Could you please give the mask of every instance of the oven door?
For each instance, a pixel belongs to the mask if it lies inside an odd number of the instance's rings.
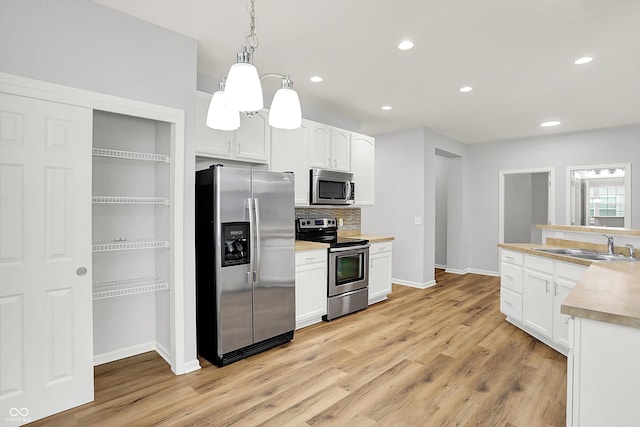
[[[369,255],[369,244],[360,246],[340,248],[333,248],[329,250],[329,266],[328,295],[329,297],[355,290],[368,287]]]

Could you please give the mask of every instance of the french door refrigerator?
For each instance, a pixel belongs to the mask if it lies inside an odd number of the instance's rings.
[[[220,367],[290,341],[295,330],[295,261],[294,174],[235,168],[216,165],[196,173],[196,309],[198,354]]]

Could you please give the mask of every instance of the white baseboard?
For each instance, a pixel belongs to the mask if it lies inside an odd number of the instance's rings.
[[[201,367],[197,358],[193,360],[185,363],[184,366],[184,372],[181,374],[185,374],[199,370]]]
[[[392,283],[410,287],[412,287],[420,289],[425,289],[430,287],[436,285],[435,279],[428,282],[422,283],[397,279],[392,279]]]
[[[434,268],[439,269],[446,269],[447,267],[446,265],[436,264],[435,263]]]
[[[94,355],[94,366],[100,365],[140,354],[151,351],[155,351],[159,356],[163,358],[168,365],[171,366],[171,355],[169,351],[157,342],[153,341],[145,343],[97,355]],[[191,372],[202,369],[197,358],[184,364],[182,372],[175,374],[177,375]]]
[[[94,355],[94,366],[96,366],[140,354],[151,351],[156,351],[156,341],[151,341],[149,342],[140,344],[133,346],[112,351],[100,354]]]
[[[465,269],[459,269],[447,268],[444,272],[449,273],[463,275],[470,273],[475,274],[491,276],[501,276],[498,272],[486,270],[472,269],[467,268]]]

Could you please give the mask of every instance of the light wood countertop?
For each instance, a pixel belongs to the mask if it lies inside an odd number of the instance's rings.
[[[544,230],[552,230],[563,231],[578,232],[591,233],[604,234],[617,235],[640,236],[640,230],[627,228],[617,227],[584,226],[556,225],[537,225],[537,228]]]
[[[559,248],[565,246],[546,245],[531,243],[513,243],[508,244],[498,244],[498,247],[505,249],[512,250],[538,256],[554,259],[565,262],[568,262],[581,265],[590,266],[593,261],[571,257],[564,255],[549,253],[537,250],[535,249],[546,248]]]
[[[632,327],[640,328],[640,262],[594,262],[583,277],[565,300],[561,307],[561,312],[564,314]]]
[[[522,243],[518,244],[497,244],[502,248],[572,263],[589,266],[587,271],[560,307],[563,314],[632,327],[640,328],[640,262],[628,262],[624,261],[612,262],[602,262],[578,259],[567,256],[547,253],[535,250],[537,248],[564,247],[562,246],[545,245],[530,243]]]
[[[313,250],[320,250],[329,248],[329,244],[325,243],[313,242],[309,241],[295,240],[295,251],[297,252]]]

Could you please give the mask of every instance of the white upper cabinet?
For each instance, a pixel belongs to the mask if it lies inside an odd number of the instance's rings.
[[[267,117],[269,113],[261,111],[255,114],[251,117],[241,114],[241,127],[235,131],[235,152],[234,157],[239,160],[252,161],[258,163],[268,163],[269,159],[270,132]]]
[[[270,170],[279,172],[290,171],[294,172],[295,180],[295,202],[296,206],[307,206],[309,203],[309,177],[308,156],[308,148],[309,130],[311,123],[303,119],[301,128],[290,130],[271,128],[271,155]]]
[[[309,143],[310,149],[310,167],[347,172],[350,170],[350,133],[346,131],[328,126],[323,124],[312,122],[311,135]]]
[[[331,149],[333,162],[332,169],[339,171],[350,172],[350,132],[333,128],[331,134]]]
[[[222,131],[209,128],[206,124],[206,119],[211,95],[205,92],[197,91],[196,136],[196,154],[201,156],[225,159],[230,159],[255,163],[268,163],[269,159],[270,134],[268,130],[267,114],[264,110],[251,117],[241,114],[241,127],[235,131]]]
[[[367,205],[374,205],[374,200],[375,162],[375,138],[355,133],[351,133],[351,171],[354,175],[355,191],[355,204],[360,206]]]

